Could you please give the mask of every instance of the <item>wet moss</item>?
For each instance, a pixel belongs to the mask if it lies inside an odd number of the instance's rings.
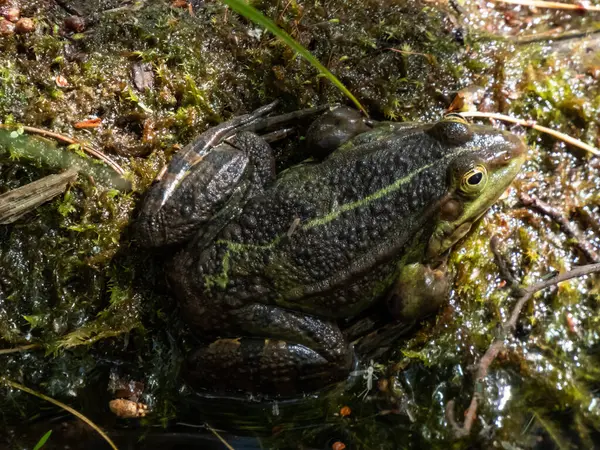
[[[169,425],[173,418],[185,417],[193,395],[183,388],[179,375],[183,354],[196,344],[182,323],[162,277],[159,257],[138,252],[128,228],[141,195],[173,152],[207,127],[279,97],[282,111],[347,100],[284,45],[216,2],[196,7],[194,16],[166,1],[152,0],[135,10],[102,11],[120,6],[121,1],[73,2],[89,19],[87,30],[75,35],[62,26],[68,12],[46,1],[29,1],[23,12],[36,18],[38,26],[33,34],[0,38],[0,119],[65,133],[106,152],[126,169],[133,193],[114,188],[109,168],[28,135],[1,134],[0,189],[4,192],[77,162],[87,169],[64,195],[41,207],[18,223],[0,228],[0,335],[4,348],[39,343],[43,349],[2,355],[0,369],[5,375],[68,402],[94,417],[101,425],[116,426],[107,409],[107,378],[115,372],[146,384],[141,399],[154,410],[143,425]],[[481,357],[514,303],[502,282],[488,245],[492,235],[500,236],[512,271],[527,284],[586,261],[556,224],[519,204],[518,191],[538,195],[573,219],[595,245],[600,228],[598,163],[589,156],[536,133],[527,133],[531,159],[517,182],[450,257],[455,283],[448,306],[395,346],[389,368],[378,371],[372,394],[363,399],[366,380],[360,374],[353,387],[324,396],[309,409],[325,417],[307,424],[293,414],[283,431],[268,441],[273,447],[296,448],[299,441],[319,447],[341,441],[358,448],[467,448],[471,447],[540,448],[547,445],[584,448],[598,439],[600,411],[598,407],[598,286],[592,278],[564,283],[557,291],[540,294],[524,312],[517,335],[508,339],[508,351],[497,360],[480,388],[485,398],[478,415],[478,430],[468,439],[454,442],[444,412],[447,400],[456,398],[458,413],[468,405],[474,385],[470,367]],[[374,119],[431,120],[439,118],[453,93],[474,83],[485,89],[481,106],[527,117],[598,145],[600,94],[593,66],[600,55],[583,58],[577,45],[536,43],[521,46],[500,35],[509,13],[493,10],[485,35],[464,31],[478,27],[476,2],[463,5],[470,13],[461,24],[453,13],[416,2],[365,1],[305,4],[267,0],[253,3],[327,65],[368,108]],[[33,423],[41,404],[25,395],[3,388],[0,415],[6,428],[27,419]],[[135,64],[150,64],[154,86],[140,90],[132,76]],[[102,120],[97,129],[77,130],[73,125],[94,116]],[[285,146],[279,149],[281,167],[299,158]],[[538,30],[565,23],[565,15],[552,15]],[[264,413],[262,426],[277,427],[283,420]],[[338,415],[342,405],[353,409],[349,418]],[[582,17],[579,26],[590,26],[590,20]]]

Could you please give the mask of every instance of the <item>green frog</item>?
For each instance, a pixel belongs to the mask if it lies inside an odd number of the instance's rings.
[[[192,386],[217,390],[289,395],[312,391],[348,377],[355,356],[340,326],[375,305],[386,304],[391,318],[409,323],[435,311],[447,296],[448,284],[444,266],[448,252],[509,186],[525,160],[527,150],[520,138],[510,133],[452,118],[429,124],[377,122],[363,118],[359,112],[347,107],[334,107],[315,120],[307,132],[306,144],[315,156],[276,175],[272,148],[256,131],[278,121],[270,116],[273,104],[210,129],[178,153],[145,198],[136,226],[139,242],[148,247],[179,246],[166,265],[167,278],[191,331],[215,340],[200,344],[188,357],[186,374]]]

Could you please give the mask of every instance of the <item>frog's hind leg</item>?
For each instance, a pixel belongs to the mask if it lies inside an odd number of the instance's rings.
[[[220,339],[207,346],[196,351],[188,359],[186,375],[191,384],[195,387],[227,392],[242,391],[246,393],[292,395],[306,391],[313,391],[327,384],[324,380],[333,382],[330,366],[324,358],[316,352],[302,345],[278,340],[251,338],[244,337],[236,339]]]
[[[205,347],[196,350],[188,359],[188,378],[196,386],[228,391],[237,390],[253,393],[274,393],[284,395],[292,395],[317,389],[342,379],[349,374],[354,355],[336,324],[313,317],[272,306],[255,304],[235,310],[233,319],[235,326],[244,337],[233,339],[220,339]]]
[[[152,187],[136,221],[137,237],[141,244],[150,247],[160,247],[186,241],[193,236],[204,241],[208,240],[237,214],[239,207],[249,198],[259,192],[275,178],[275,160],[270,146],[258,136],[249,132],[241,132],[232,137],[226,142],[220,144],[204,157],[201,163],[194,166],[181,178],[176,189],[165,204],[157,209],[156,202],[164,193],[160,183]]]
[[[258,109],[251,113],[236,117],[209,129],[195,138],[192,142],[176,153],[173,157],[167,168],[160,172],[157,178],[159,182],[150,193],[146,200],[146,206],[155,210],[161,209],[168,201],[183,179],[193,167],[203,160],[210,152],[214,148],[223,141],[262,116],[274,110],[278,102],[274,102]]]
[[[261,118],[275,108],[273,103],[244,116],[238,117],[208,130],[175,155],[161,179],[150,188],[146,195],[135,226],[138,242],[147,247],[161,247],[183,242],[195,235],[198,244],[207,241],[234,216],[247,199],[258,192],[275,178],[275,163],[271,148],[265,140],[248,130],[256,130],[282,124],[299,117],[315,114],[319,109],[315,108],[279,116]],[[196,232],[203,230],[202,237]]]
[[[275,109],[278,102],[275,101],[258,109],[251,113],[236,117],[209,129],[197,137],[189,144],[174,155],[166,170],[161,171],[157,178],[160,183],[160,189],[156,189],[156,195],[152,198],[150,206],[156,210],[163,207],[178,187],[183,177],[196,165],[201,162],[212,149],[227,139],[244,131],[258,132],[269,128],[278,127],[291,123],[304,117],[313,115],[322,111],[323,107],[311,108],[277,116],[264,117]]]

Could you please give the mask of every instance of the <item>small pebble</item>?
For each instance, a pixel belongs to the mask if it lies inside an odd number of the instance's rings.
[[[64,20],[64,24],[67,29],[74,32],[79,33],[85,30],[85,23],[84,19],[79,16],[73,15],[68,17]]]
[[[15,30],[15,25],[7,20],[3,19],[0,19],[0,35],[5,36],[7,36],[13,34]]]
[[[346,417],[350,415],[351,415],[351,408],[347,406],[345,406],[340,409],[340,414],[342,417]]]
[[[127,419],[136,418],[140,418],[144,417],[149,413],[149,409],[146,404],[140,403],[125,399],[116,399],[109,402],[109,407],[112,412],[119,417]]]
[[[33,20],[29,18],[20,18],[15,25],[16,32],[22,34],[29,33],[35,30],[35,24]]]
[[[55,79],[56,85],[60,87],[66,87],[69,85],[68,81],[64,76],[60,75],[57,75]]]
[[[5,19],[9,21],[14,22],[18,21],[20,17],[20,9],[16,7],[2,7],[4,8],[0,8],[0,16],[4,17]]]

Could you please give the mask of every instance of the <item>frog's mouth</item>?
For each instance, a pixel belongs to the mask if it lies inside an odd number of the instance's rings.
[[[519,137],[506,133],[504,137],[506,150],[499,152],[491,152],[485,162],[488,169],[489,177],[486,187],[476,198],[470,198],[463,196],[456,190],[450,192],[439,202],[437,223],[428,243],[426,257],[431,260],[435,260],[445,253],[468,233],[474,223],[481,218],[506,190],[519,172],[526,158],[526,147]]]

